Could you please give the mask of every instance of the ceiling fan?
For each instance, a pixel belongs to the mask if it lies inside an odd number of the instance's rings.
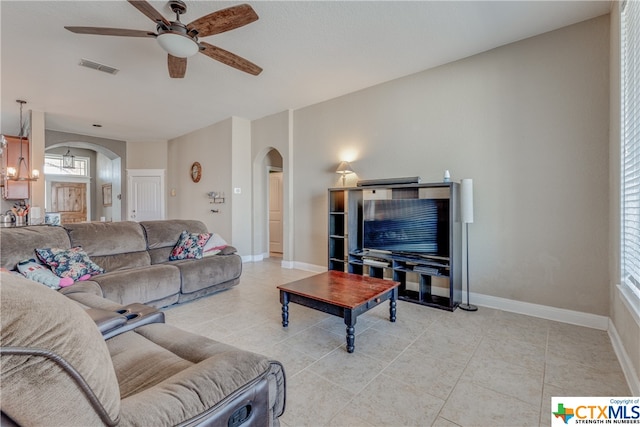
[[[156,33],[149,31],[99,27],[64,26],[66,30],[80,34],[84,34],[135,37],[154,37],[160,45],[168,54],[168,67],[170,78],[183,78],[186,72],[187,58],[199,52],[213,59],[250,74],[257,75],[261,73],[262,68],[241,57],[223,49],[199,40],[199,38],[218,34],[241,27],[258,20],[258,16],[250,5],[243,4],[223,9],[201,17],[186,25],[180,22],[180,16],[186,12],[186,4],[181,0],[169,0],[169,5],[176,16],[176,21],[169,21],[160,14],[151,4],[144,0],[128,0],[133,6],[156,23]]]

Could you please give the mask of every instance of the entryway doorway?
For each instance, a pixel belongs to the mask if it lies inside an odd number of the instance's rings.
[[[280,170],[269,170],[269,210],[268,214],[269,224],[269,253],[271,257],[282,257],[283,251],[283,172]]]
[[[254,261],[262,261],[266,259],[271,259],[286,268],[292,268],[288,263],[292,251],[289,204],[290,197],[288,193],[290,187],[288,170],[285,166],[285,161],[279,150],[273,147],[265,147],[257,153],[253,163],[253,192],[252,196],[254,209],[253,220],[253,242],[252,257]]]

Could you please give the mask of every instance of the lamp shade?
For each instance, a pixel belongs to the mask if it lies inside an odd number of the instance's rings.
[[[173,56],[180,58],[186,58],[195,55],[199,50],[199,46],[194,40],[187,36],[173,32],[165,32],[157,36],[157,41],[165,51]]]
[[[461,221],[464,223],[474,223],[473,191],[473,179],[461,179]]]
[[[344,174],[353,173],[354,171],[352,167],[349,162],[343,161],[341,161],[337,169],[336,168],[336,173]]]

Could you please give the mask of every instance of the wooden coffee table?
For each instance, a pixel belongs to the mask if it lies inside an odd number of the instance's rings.
[[[390,300],[390,322],[396,322],[396,304],[399,282],[334,271],[330,271],[276,287],[280,290],[280,300],[282,304],[282,327],[288,327],[288,303],[292,302],[343,318],[346,326],[346,339],[347,351],[351,354],[354,350],[355,335],[354,333],[357,316],[377,306],[386,300]]]

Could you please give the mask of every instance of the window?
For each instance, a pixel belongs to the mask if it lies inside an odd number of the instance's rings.
[[[640,2],[634,1],[625,1],[621,6],[621,137],[622,141],[621,172],[621,267],[622,281],[640,298]]]
[[[51,174],[58,175],[63,175],[81,177],[89,177],[89,158],[74,156],[74,168],[63,168],[63,155],[47,154],[45,155],[44,174],[47,175]]]

